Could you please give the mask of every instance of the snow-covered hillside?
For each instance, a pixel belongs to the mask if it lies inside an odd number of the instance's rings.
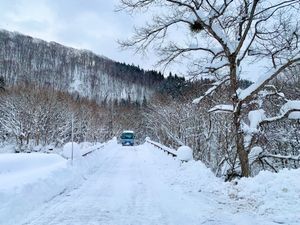
[[[131,66],[116,62],[105,57],[97,55],[87,50],[79,50],[67,47],[54,42],[48,42],[14,32],[9,32],[5,30],[0,30],[0,76],[3,76],[6,83],[10,86],[24,83],[36,86],[50,87],[60,91],[67,91],[80,97],[84,97],[95,100],[99,102],[113,100],[121,101],[130,99],[132,101],[142,102],[144,98],[149,99],[153,92],[153,83],[159,81],[151,71],[144,71],[135,66]],[[159,77],[160,81],[164,77]]]
[[[129,147],[122,147],[114,141],[110,141],[102,148],[90,154],[84,158],[76,158],[73,167],[64,159],[59,156],[35,154],[21,155],[12,155],[4,154],[0,155],[0,159],[3,163],[0,169],[0,182],[4,176],[10,181],[6,184],[16,184],[8,188],[4,188],[5,183],[1,182],[0,191],[0,224],[54,225],[61,224],[97,224],[114,225],[135,224],[140,225],[167,224],[190,225],[195,224],[226,225],[257,224],[255,225],[282,224],[296,225],[300,223],[300,182],[298,178],[300,174],[300,170],[285,170],[277,174],[262,172],[254,178],[249,178],[230,183],[225,183],[215,175],[199,161],[191,161],[184,163],[165,154],[148,143],[139,146]],[[30,178],[23,177],[27,182],[18,182],[17,177],[22,174],[33,174]]]

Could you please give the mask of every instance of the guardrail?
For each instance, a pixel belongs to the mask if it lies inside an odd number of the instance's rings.
[[[96,148],[91,149],[86,152],[85,152],[81,155],[84,157],[97,150],[99,150],[103,148],[104,148],[105,144],[106,143],[102,144],[101,145],[96,147]]]
[[[151,144],[156,147],[162,150],[168,154],[168,155],[172,155],[173,157],[177,157],[177,153],[176,150],[170,148],[159,143],[153,141],[147,138],[146,138],[145,142],[146,140],[146,142]]]

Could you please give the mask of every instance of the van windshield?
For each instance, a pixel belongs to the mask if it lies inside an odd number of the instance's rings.
[[[121,135],[121,139],[133,139],[134,137],[133,133],[124,133]]]

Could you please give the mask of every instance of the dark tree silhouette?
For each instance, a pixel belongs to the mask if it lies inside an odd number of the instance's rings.
[[[0,76],[0,91],[4,91],[5,89],[5,81],[3,76]]]

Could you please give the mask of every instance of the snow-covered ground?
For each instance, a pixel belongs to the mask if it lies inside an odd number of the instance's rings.
[[[185,225],[201,224],[212,225],[267,225],[284,224],[293,225],[300,224],[300,170],[284,170],[277,174],[262,172],[254,178],[242,179],[235,183],[225,183],[214,176],[212,172],[200,162],[191,161],[183,163],[165,154],[148,143],[138,146],[126,147],[119,146],[115,141],[111,141],[102,148],[83,158],[77,158],[74,162],[73,167],[63,158],[53,155],[29,154],[25,156],[19,155],[15,157],[4,154],[0,155],[0,224],[49,225],[75,225],[79,224],[98,225],[152,225],[156,224]],[[25,174],[31,174],[30,178],[26,178]],[[7,181],[2,181],[2,177],[6,177]],[[84,144],[84,148],[90,147]]]

